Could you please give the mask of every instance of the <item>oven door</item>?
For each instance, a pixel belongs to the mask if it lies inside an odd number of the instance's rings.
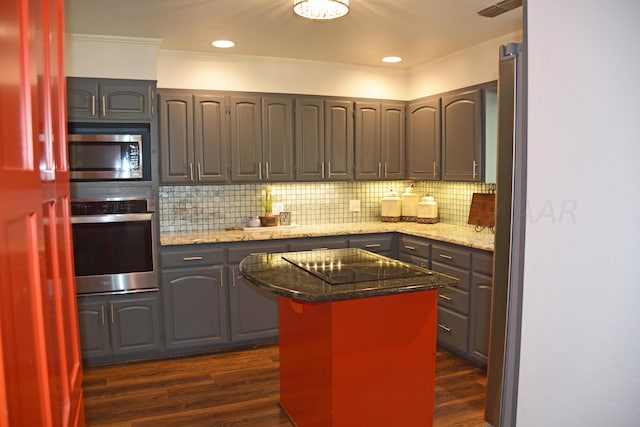
[[[72,216],[72,224],[77,294],[122,293],[158,289],[158,279],[155,258],[155,213],[136,213],[134,214],[117,214]]]

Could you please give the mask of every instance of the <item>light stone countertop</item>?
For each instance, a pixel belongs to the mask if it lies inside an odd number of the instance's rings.
[[[249,229],[235,230],[221,230],[194,232],[165,232],[160,235],[161,246],[176,245],[214,243],[280,239],[331,236],[364,234],[375,233],[398,232],[408,235],[427,238],[493,252],[494,234],[486,231],[476,232],[472,228],[440,223],[434,224],[420,224],[412,222],[362,222],[358,223],[324,224],[318,225],[299,225],[268,227],[257,227]]]

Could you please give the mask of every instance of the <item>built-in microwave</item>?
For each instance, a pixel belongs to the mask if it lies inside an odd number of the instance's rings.
[[[70,128],[68,139],[70,180],[77,181],[126,180],[150,180],[149,131],[147,126],[131,127],[99,127],[87,126]]]

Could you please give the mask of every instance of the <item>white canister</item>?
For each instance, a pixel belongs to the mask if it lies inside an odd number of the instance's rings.
[[[399,222],[401,218],[401,199],[395,191],[391,190],[386,193],[382,199],[381,204],[381,218],[383,222]]]
[[[410,221],[415,222],[417,219],[417,210],[419,199],[418,195],[413,184],[407,187],[401,197],[402,201],[401,206],[401,217],[402,221]]]
[[[438,206],[433,196],[424,196],[418,204],[417,211],[417,222],[425,224],[433,224],[438,222]]]

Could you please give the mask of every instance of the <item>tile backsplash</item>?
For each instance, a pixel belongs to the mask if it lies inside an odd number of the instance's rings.
[[[495,184],[456,182],[415,181],[374,181],[370,182],[301,183],[274,183],[268,184],[272,191],[274,202],[282,203],[285,211],[291,212],[291,223],[304,225],[379,221],[381,214],[381,198],[390,188],[401,194],[408,185],[415,184],[419,196],[432,195],[438,203],[440,222],[466,227],[473,193],[487,193],[493,188]],[[223,185],[189,186],[161,186],[159,190],[159,212],[161,232],[186,232],[216,230],[223,230],[228,227],[246,226],[247,220],[263,213],[262,201],[266,184],[229,184]],[[349,212],[349,200],[360,200],[360,212]]]

